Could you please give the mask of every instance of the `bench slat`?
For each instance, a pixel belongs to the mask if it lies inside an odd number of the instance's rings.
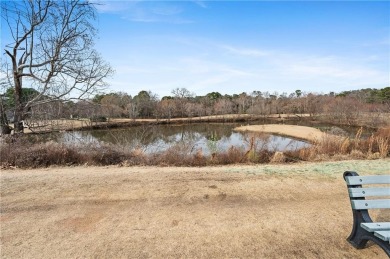
[[[374,176],[347,176],[346,179],[347,185],[355,185],[374,184],[390,184],[390,175],[378,175]]]
[[[377,222],[373,223],[361,223],[361,227],[369,232],[380,231],[386,230],[390,230],[390,222]]]
[[[365,209],[390,209],[390,199],[379,199],[375,200],[351,200],[351,203],[352,209],[358,210]]]
[[[389,241],[390,239],[390,231],[376,231],[375,230],[374,235],[380,238],[385,241]]]
[[[378,196],[390,196],[390,188],[382,187],[377,187],[375,188],[348,188],[349,193],[350,197],[359,197]]]

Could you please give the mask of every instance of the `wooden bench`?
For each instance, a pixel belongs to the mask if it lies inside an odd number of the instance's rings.
[[[360,249],[364,248],[366,244],[369,240],[374,242],[382,248],[390,258],[390,222],[373,222],[369,214],[368,210],[373,209],[390,209],[390,182],[390,175],[364,176],[359,176],[356,172],[346,171],[344,174],[344,179],[346,182],[349,194],[353,215],[353,226],[351,234],[347,239],[355,248]],[[362,187],[362,185],[378,185],[376,184],[387,185],[386,187],[366,186]],[[369,196],[369,200],[365,198]]]

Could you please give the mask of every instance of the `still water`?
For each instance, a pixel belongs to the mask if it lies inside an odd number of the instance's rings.
[[[70,144],[95,143],[110,143],[120,145],[128,149],[139,149],[148,154],[162,152],[177,144],[186,145],[190,152],[196,152],[200,150],[206,155],[215,152],[220,152],[228,150],[232,146],[242,149],[247,149],[252,145],[257,149],[267,149],[271,151],[276,151],[293,150],[308,146],[308,143],[286,137],[272,135],[234,132],[233,129],[241,124],[233,123],[203,123],[201,124],[171,125],[149,125],[126,128],[104,130],[82,131],[68,132],[60,133],[57,137],[57,141]]]

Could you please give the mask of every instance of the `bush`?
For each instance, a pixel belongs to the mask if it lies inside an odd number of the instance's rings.
[[[31,168],[42,167],[46,167],[52,165],[62,165],[79,164],[80,158],[76,151],[64,145],[49,141],[49,142],[37,144],[33,144],[29,147],[23,146],[13,143],[9,144],[7,152],[2,147],[1,152],[2,155],[0,159],[1,163],[4,164],[25,168],[27,167]]]
[[[77,147],[79,156],[83,164],[94,165],[114,165],[119,164],[127,160],[131,156],[130,152],[127,153],[119,148],[119,147],[112,144],[105,144],[100,143],[96,144],[91,144]]]
[[[44,143],[32,143],[25,138],[21,138],[17,140],[2,143],[0,150],[0,162],[2,166],[13,166],[23,168],[29,168],[46,167],[54,165],[63,165],[61,166],[86,164],[91,165],[109,165],[120,164],[131,156],[119,150],[116,146],[103,144],[83,145],[68,145],[57,143],[53,141],[49,141]]]

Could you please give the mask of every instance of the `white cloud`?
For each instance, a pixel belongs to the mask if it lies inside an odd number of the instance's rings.
[[[118,74],[126,74],[124,75],[133,74],[146,74],[151,73],[151,71],[146,69],[144,69],[134,66],[125,65],[115,66],[115,72]]]
[[[252,76],[252,73],[245,70],[240,69],[233,65],[220,62],[213,61],[208,59],[188,58],[184,58],[180,60],[180,70],[184,72],[188,72],[192,74],[211,74],[222,73],[230,75],[239,76]]]
[[[237,67],[243,71],[242,65],[247,69],[252,66],[251,71],[258,71],[256,76],[258,80],[274,77],[276,79],[281,76],[288,78],[292,81],[302,82],[306,84],[310,81],[318,83],[325,82],[334,84],[357,85],[369,85],[370,83],[386,85],[386,79],[388,82],[388,76],[386,76],[386,71],[380,70],[372,66],[373,61],[378,62],[383,58],[376,56],[369,55],[364,58],[360,58],[348,56],[326,55],[312,55],[305,53],[296,52],[292,54],[284,50],[257,48],[248,48],[244,46],[216,45],[217,47],[239,56],[246,57],[246,59],[240,63],[236,62]]]
[[[245,56],[256,57],[262,57],[270,55],[270,53],[269,52],[257,49],[244,48],[240,48],[224,45],[220,47],[223,49],[224,49],[233,54]]]
[[[96,8],[98,12],[103,13],[120,13],[125,11],[129,9],[133,6],[136,5],[137,1],[108,1],[100,0],[96,0],[92,2],[95,4],[95,8]]]
[[[153,7],[152,10],[153,13],[158,15],[169,16],[179,14],[183,12],[183,9],[178,6],[172,5],[161,5],[159,6]]]
[[[175,51],[165,51],[163,46],[158,52],[158,56],[144,60],[142,55],[131,58],[131,65],[128,60],[120,66],[118,70],[120,75],[126,83],[127,89],[120,89],[124,91],[132,90],[131,94],[135,94],[142,90],[149,90],[162,96],[169,95],[171,90],[177,87],[184,87],[198,95],[203,95],[213,91],[217,91],[223,94],[229,94],[245,92],[250,92],[254,90],[291,93],[297,89],[308,92],[319,92],[340,91],[370,87],[379,88],[387,86],[389,81],[388,74],[385,68],[378,66],[378,62],[383,62],[384,57],[375,57],[382,60],[373,62],[368,54],[366,58],[344,55],[321,55],[295,51],[294,53],[279,49],[267,49],[260,46],[249,48],[244,45],[223,45],[208,40],[196,39],[171,39],[173,44],[179,44]]]
[[[192,1],[199,6],[203,8],[207,8],[207,6],[205,2],[206,1],[197,0]]]
[[[363,61],[359,61],[347,58],[332,56],[286,56],[284,57],[280,57],[280,61],[278,63],[284,75],[287,75],[293,78],[301,78],[312,79],[316,78],[320,81],[325,80],[338,80],[341,82],[360,83],[365,82],[368,84],[371,82],[378,82],[378,80],[383,80],[383,72],[372,68]]]
[[[112,13],[120,15],[122,19],[134,22],[157,23],[171,23],[176,24],[193,23],[193,21],[186,19],[182,17],[183,10],[180,5],[180,2],[162,1],[103,1],[97,0],[95,5],[97,10],[101,13]]]

